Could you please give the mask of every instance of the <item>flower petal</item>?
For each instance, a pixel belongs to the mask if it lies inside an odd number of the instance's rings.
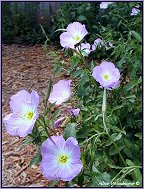
[[[32,132],[33,127],[35,122],[35,120],[30,121],[28,122],[23,119],[18,116],[20,115],[14,114],[10,114],[6,116],[5,117],[3,120],[4,123],[6,127],[7,133],[8,133],[13,136],[17,136],[24,137]]]
[[[55,157],[51,158],[50,160],[49,156],[47,159],[43,159],[40,165],[40,166],[42,173],[44,176],[45,177],[49,180],[60,180],[60,178],[58,174],[59,169],[58,166],[55,161]]]
[[[20,91],[16,94],[11,97],[10,99],[11,99],[10,103],[10,107],[13,112],[18,112],[21,107],[21,104],[26,103],[30,101],[31,101],[31,96],[26,90],[22,90]]]
[[[71,80],[61,80],[53,86],[53,89],[51,93],[50,92],[50,96],[48,100],[49,102],[54,103],[56,102],[56,105],[60,105],[62,103],[66,101],[70,98],[71,94],[71,90],[70,86]]]
[[[44,141],[41,147],[41,152],[42,156],[45,156],[49,154],[53,154],[57,153],[57,149],[56,151],[57,148],[63,149],[65,144],[65,141],[63,137],[61,136],[53,136],[49,137],[46,141]]]
[[[74,39],[70,33],[66,32],[65,32],[61,34],[60,37],[60,43],[62,47],[66,48],[70,48],[74,49],[74,45],[78,43],[74,40]]]
[[[37,106],[38,106],[39,102],[39,97],[38,93],[34,90],[32,90],[31,97],[31,102]]]

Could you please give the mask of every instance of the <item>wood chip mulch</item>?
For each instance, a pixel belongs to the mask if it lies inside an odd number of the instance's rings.
[[[51,55],[50,51],[56,52],[58,56],[62,57],[66,62],[66,57],[62,54],[61,50],[58,50],[50,46],[47,54],[43,50],[42,45],[31,46],[33,47],[18,45],[3,45],[2,48],[2,118],[11,112],[9,106],[9,101],[11,96],[15,94],[19,91],[24,89],[30,92],[33,89],[37,91],[40,97],[40,101],[39,112],[43,111],[42,110],[42,96],[46,91],[48,80],[52,72],[53,65],[52,62],[54,58]],[[3,124],[2,129],[2,187],[48,187],[50,182],[42,176],[39,166],[34,165],[31,167],[29,167],[29,163],[36,153],[36,147],[31,144],[21,147],[21,144],[24,139],[25,138],[13,137],[6,133],[5,127]],[[64,74],[60,74],[55,78],[54,83],[60,79],[66,78]],[[64,184],[60,181],[56,187],[60,187]],[[56,132],[62,132],[60,129]]]

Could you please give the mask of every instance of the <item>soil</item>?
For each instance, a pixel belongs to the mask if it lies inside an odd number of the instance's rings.
[[[40,99],[39,111],[41,114],[42,108],[42,96],[46,93],[47,85],[49,79],[52,74],[53,63],[55,57],[51,54],[54,52],[65,61],[65,66],[67,66],[67,56],[63,55],[62,50],[59,50],[53,47],[49,46],[47,53],[46,53],[41,45],[32,46],[14,45],[3,45],[2,48],[2,118],[11,112],[9,106],[10,97],[15,94],[20,90],[24,89],[30,92],[34,89],[39,93]],[[50,183],[47,179],[43,177],[40,170],[39,165],[34,165],[31,167],[29,167],[29,163],[36,153],[36,148],[34,145],[30,144],[23,146],[23,148],[21,144],[24,139],[25,138],[13,137],[6,133],[5,127],[3,124],[2,129],[2,187],[48,187],[49,183]],[[57,75],[53,81],[54,84],[60,79],[68,78],[69,76],[62,73]],[[56,131],[58,135],[62,133],[64,129],[60,128]],[[63,182],[59,182],[56,186],[59,187],[63,186]],[[62,105],[63,110],[67,109],[66,105]]]

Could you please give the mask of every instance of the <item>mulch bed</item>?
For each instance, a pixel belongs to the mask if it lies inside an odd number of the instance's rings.
[[[11,96],[15,94],[20,90],[24,89],[30,92],[34,89],[39,93],[40,99],[39,112],[43,111],[42,110],[42,98],[46,91],[48,80],[52,73],[53,64],[52,63],[54,57],[52,57],[50,51],[56,52],[58,56],[62,57],[66,64],[67,58],[63,55],[61,50],[58,50],[53,47],[48,47],[49,51],[45,53],[41,45],[32,46],[12,45],[3,45],[2,48],[2,118],[6,115],[10,113],[9,102]],[[5,187],[48,187],[50,182],[42,176],[39,166],[34,165],[31,167],[29,167],[29,163],[36,153],[36,149],[34,145],[26,145],[21,148],[21,144],[24,139],[25,138],[13,137],[6,133],[5,127],[3,124],[2,129],[2,186]],[[59,74],[52,83],[56,82],[60,79],[69,78],[63,74]],[[58,187],[62,186],[64,182],[59,182]],[[62,132],[62,128],[57,130],[58,134]],[[65,109],[67,108],[64,104],[61,108]]]

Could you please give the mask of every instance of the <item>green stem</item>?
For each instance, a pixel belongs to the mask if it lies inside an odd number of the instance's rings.
[[[113,144],[116,149],[118,153],[120,158],[125,166],[127,166],[127,165],[122,155],[121,154],[117,145],[113,139],[108,132],[107,134],[113,143]]]
[[[55,131],[46,124],[45,121],[44,116],[43,118],[44,126],[47,133],[49,135],[47,128],[51,131],[56,135]]]
[[[65,187],[69,187],[68,181],[65,182]]]
[[[105,116],[106,112],[106,90],[104,87],[103,100],[102,107],[102,111],[103,121],[104,129],[108,135],[108,130],[105,122],[106,114]]]
[[[104,87],[103,100],[102,108],[103,122],[104,128],[108,136],[113,143],[114,146],[118,153],[121,160],[126,167],[127,165],[122,155],[121,154],[117,145],[113,139],[110,135],[107,128],[105,121],[106,107],[106,90]]]

